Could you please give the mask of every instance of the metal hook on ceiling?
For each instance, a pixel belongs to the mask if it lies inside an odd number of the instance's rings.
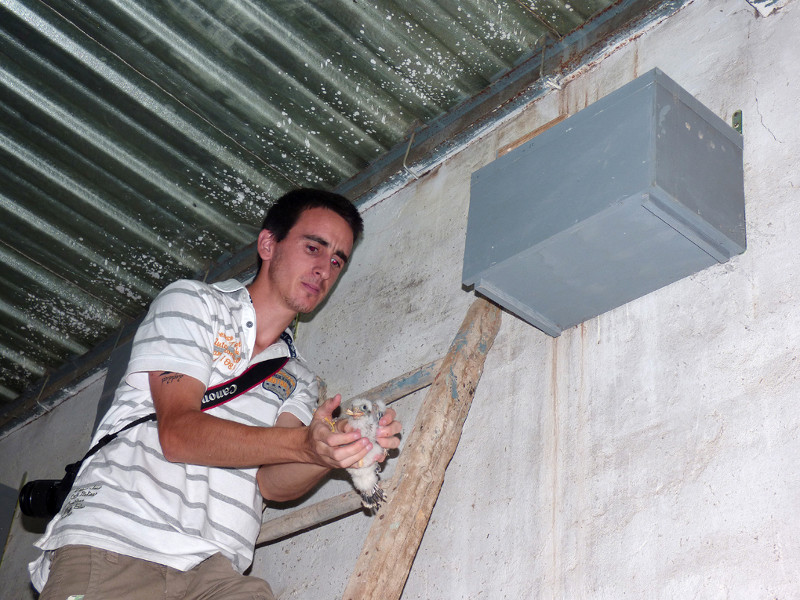
[[[402,165],[405,171],[409,173],[418,181],[419,177],[406,163],[414,138],[415,138],[416,130],[413,130],[407,146],[407,148],[404,156]]]
[[[544,71],[548,36],[546,32],[543,36],[541,55],[541,61],[539,73],[539,78],[545,86],[549,87],[556,90],[561,90],[562,86],[555,75],[544,77]]]
[[[541,63],[539,73],[539,77],[542,78],[543,76],[546,54],[547,43],[548,37],[546,32],[542,37]]]

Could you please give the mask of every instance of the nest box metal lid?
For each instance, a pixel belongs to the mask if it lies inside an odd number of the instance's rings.
[[[744,191],[741,135],[658,69],[654,69],[473,173],[462,281],[551,336],[604,312],[745,251]]]

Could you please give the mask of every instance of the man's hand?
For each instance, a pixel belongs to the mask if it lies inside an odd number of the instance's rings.
[[[337,395],[325,401],[316,411],[308,430],[310,440],[317,454],[323,457],[324,464],[331,468],[347,468],[359,462],[372,449],[372,443],[355,430],[345,421],[333,422],[332,415],[341,402],[341,395]],[[380,420],[376,440],[380,446],[387,450],[399,447],[402,424],[395,420],[396,412],[390,408]],[[384,460],[385,456],[378,459],[380,463]]]
[[[259,469],[257,477],[262,495],[267,499],[281,502],[295,499],[307,493],[330,469],[345,468],[360,461],[373,445],[357,431],[336,431],[332,415],[339,405],[341,397],[338,395],[326,401],[317,409],[309,426],[305,428],[299,419],[288,412],[280,415],[273,429],[289,428],[304,433],[304,461],[296,462],[264,465]]]
[[[332,418],[332,414],[340,404],[342,397],[338,394],[318,407],[307,430],[308,445],[316,457],[316,464],[330,468],[346,468],[360,461],[372,447],[372,443],[366,438],[363,438],[359,432],[348,428],[347,431],[339,431]]]

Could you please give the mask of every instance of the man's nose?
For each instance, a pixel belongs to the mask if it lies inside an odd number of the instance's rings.
[[[329,279],[331,272],[331,261],[329,257],[322,256],[316,261],[315,266],[315,274],[319,275],[323,279]]]

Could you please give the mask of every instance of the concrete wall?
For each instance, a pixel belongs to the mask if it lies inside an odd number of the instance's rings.
[[[402,598],[701,598],[708,599],[799,598],[800,571],[800,478],[795,463],[800,456],[797,356],[800,339],[800,300],[795,298],[800,260],[799,170],[800,130],[797,121],[800,3],[791,1],[768,17],[759,16],[745,0],[699,0],[620,43],[566,79],[562,90],[549,93],[448,159],[433,172],[372,206],[365,213],[367,236],[327,305],[311,322],[300,326],[299,344],[334,393],[354,394],[443,355],[474,296],[459,285],[472,172],[495,158],[496,150],[562,114],[571,114],[654,67],[660,68],[727,122],[738,108],[743,111],[748,250],[740,255],[551,338],[506,313],[457,449]],[[370,517],[357,515],[258,549],[252,573],[268,578],[280,598],[321,599],[340,597],[370,524]],[[0,441],[0,452],[29,454],[43,442],[63,439],[53,431],[62,418],[55,413]],[[24,585],[19,565],[28,560],[30,537],[15,524],[9,554],[0,571],[3,588]],[[95,417],[89,387],[62,412],[85,411],[89,425]],[[400,418],[410,426],[424,391],[398,403]],[[0,483],[18,484],[20,464],[3,459]],[[337,478],[319,489],[314,501],[347,489],[347,482]],[[57,473],[65,460],[63,452],[46,462],[36,476]]]
[[[65,465],[80,459],[86,453],[94,424],[97,404],[103,392],[105,373],[97,373],[64,392],[68,399],[40,418],[18,429],[0,440],[0,485],[18,489],[24,477],[26,481],[38,479],[62,479]],[[17,511],[11,526],[0,569],[0,600],[27,600],[33,597],[28,578],[27,563],[36,558],[37,553],[32,545],[46,528],[46,521],[21,516]]]

